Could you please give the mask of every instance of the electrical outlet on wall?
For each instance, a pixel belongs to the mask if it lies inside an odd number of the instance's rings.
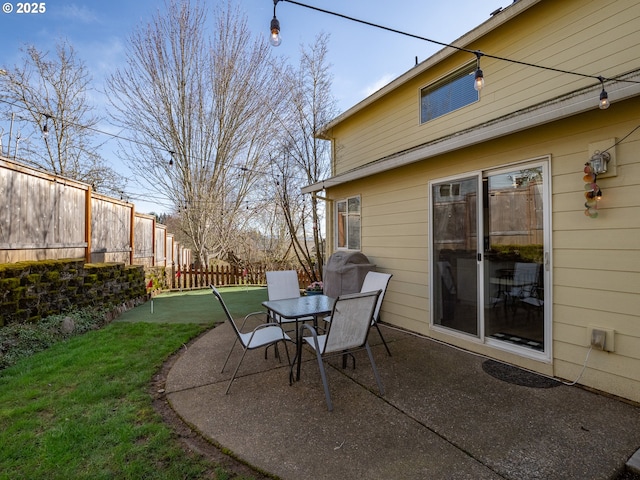
[[[615,336],[615,330],[594,326],[587,326],[587,343],[595,349],[613,352],[615,346],[614,342]]]
[[[596,349],[605,350],[606,338],[606,332],[603,330],[593,329],[591,333],[591,346]]]

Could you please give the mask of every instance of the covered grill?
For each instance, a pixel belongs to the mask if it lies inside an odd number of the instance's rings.
[[[342,294],[355,293],[360,292],[365,277],[368,272],[375,270],[375,264],[371,264],[366,256],[359,252],[352,252],[338,251],[331,255],[324,267],[324,294],[335,298]]]

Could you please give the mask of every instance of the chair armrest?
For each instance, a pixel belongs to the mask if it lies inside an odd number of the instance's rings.
[[[262,315],[266,315],[269,319],[268,312],[264,311],[255,311],[257,312],[252,312],[248,314],[244,317],[243,321],[240,327],[240,331],[242,331],[248,319],[251,317]],[[267,322],[270,323],[272,322]]]
[[[281,331],[282,335],[282,340],[286,340],[293,341],[284,331],[278,323],[272,322],[269,323],[264,323],[257,326],[253,329],[250,335],[248,344],[249,343],[250,344],[254,336],[259,330],[267,328],[271,328],[276,327]]]
[[[313,343],[312,347],[317,351],[319,351],[318,334],[316,330],[313,326],[304,323],[300,325],[298,335],[298,340],[301,346],[305,340],[303,335],[305,329],[309,330],[313,339]],[[310,344],[309,340],[306,340]]]

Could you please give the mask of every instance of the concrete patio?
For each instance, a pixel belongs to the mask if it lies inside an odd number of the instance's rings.
[[[304,351],[301,380],[289,386],[287,361],[279,363],[271,350],[266,361],[262,350],[248,352],[228,396],[224,392],[242,351],[238,345],[223,375],[219,372],[234,337],[228,322],[209,331],[186,350],[173,366],[166,380],[166,396],[177,413],[203,435],[248,464],[281,479],[531,479],[618,479],[640,445],[640,407],[549,379],[404,332],[382,326],[393,356],[387,355],[374,328],[369,339],[387,393],[380,397],[365,351],[357,353],[357,368],[343,370],[337,360],[326,370],[335,411],[328,413],[315,357],[308,351]],[[636,478],[635,473],[625,473],[625,478]]]

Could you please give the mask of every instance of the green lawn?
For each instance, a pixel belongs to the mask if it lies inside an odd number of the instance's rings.
[[[128,311],[119,317],[117,321],[130,322],[175,323],[208,323],[224,321],[224,315],[210,288],[198,290],[181,292],[177,291],[162,294],[153,299],[153,311],[150,301],[144,305]],[[267,299],[267,291],[265,287],[226,287],[220,289],[227,306],[234,317],[243,316],[252,311],[262,310],[261,302]]]
[[[149,302],[126,313],[117,321],[105,327],[57,344],[47,350],[21,360],[14,366],[0,371],[0,479],[58,479],[99,478],[140,479],[231,478],[230,474],[220,471],[199,457],[185,454],[177,440],[152,407],[152,399],[148,392],[150,381],[167,357],[193,338],[223,319],[213,296],[209,291],[156,297],[151,315]],[[260,309],[260,301],[267,297],[263,289],[245,291],[238,289],[224,289],[223,294],[234,316]]]

